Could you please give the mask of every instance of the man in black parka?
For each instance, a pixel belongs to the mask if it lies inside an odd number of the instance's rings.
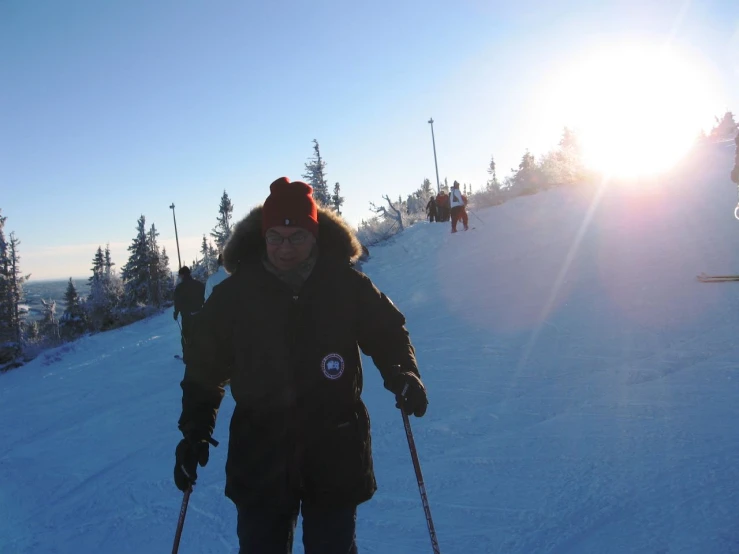
[[[193,323],[195,314],[202,308],[204,301],[205,285],[191,276],[191,270],[186,266],[182,266],[178,273],[180,281],[175,288],[174,295],[174,311],[173,316],[176,321],[180,313],[182,315],[181,338],[183,353],[183,360],[186,361],[187,347],[192,338]]]
[[[303,517],[303,540],[306,554],[356,554],[355,534],[356,506],[370,499],[377,488],[372,463],[369,415],[360,397],[362,389],[361,351],[372,357],[383,378],[385,387],[396,395],[398,406],[420,418],[426,411],[427,400],[403,315],[369,279],[350,265],[363,251],[351,229],[334,212],[316,208],[310,185],[281,178],[271,184],[269,198],[237,225],[224,251],[224,264],[231,277],[215,289],[197,318],[184,379],[180,428],[184,437],[176,449],[175,482],[182,491],[195,482],[197,465],[204,466],[225,384],[229,381],[236,406],[231,420],[226,476],[226,493],[238,509],[238,532],[241,554],[284,554],[292,551],[293,533],[299,511]]]

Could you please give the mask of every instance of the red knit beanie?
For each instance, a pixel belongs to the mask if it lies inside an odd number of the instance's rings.
[[[318,237],[318,222],[317,207],[312,196],[313,188],[306,183],[301,181],[290,182],[289,178],[281,177],[273,182],[270,186],[270,194],[265,201],[262,210],[262,235],[266,234],[267,230],[275,226],[300,227],[305,229]]]

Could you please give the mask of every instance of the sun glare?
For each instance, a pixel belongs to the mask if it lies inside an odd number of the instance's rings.
[[[558,75],[554,104],[550,109],[558,109],[568,117],[567,121],[579,131],[585,162],[590,167],[616,177],[632,177],[654,174],[670,169],[684,156],[694,142],[700,129],[707,124],[706,114],[711,114],[715,104],[709,80],[687,58],[667,49],[634,44],[616,49],[592,53],[570,70]]]

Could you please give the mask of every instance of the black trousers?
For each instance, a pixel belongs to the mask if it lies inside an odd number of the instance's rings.
[[[183,354],[183,361],[187,360],[188,343],[191,339],[193,326],[194,322],[193,320],[194,316],[189,314],[182,313],[182,323],[181,342]]]
[[[456,206],[451,209],[451,218],[452,232],[456,232],[456,228],[458,221],[462,221],[465,230],[469,229],[468,228],[468,217],[464,206]]]
[[[298,513],[290,514],[278,514],[256,509],[237,507],[238,511],[237,531],[240,549],[238,554],[291,554]],[[357,554],[357,548],[355,539],[356,507],[328,511],[312,507],[304,503],[302,507],[303,527],[303,542],[305,554]]]

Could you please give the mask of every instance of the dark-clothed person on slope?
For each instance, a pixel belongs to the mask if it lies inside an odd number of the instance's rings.
[[[183,360],[187,362],[187,356],[188,344],[191,342],[194,316],[202,307],[205,300],[205,285],[191,276],[191,271],[187,266],[183,266],[178,273],[180,281],[177,285],[174,292],[174,311],[173,316],[176,321],[180,313],[182,315],[181,338],[183,353]]]
[[[182,413],[178,425],[184,436],[176,450],[175,483],[183,491],[195,482],[197,466],[207,464],[209,444],[226,383],[230,381],[231,392],[236,403],[231,421],[226,474],[226,495],[235,503],[238,513],[237,529],[241,554],[284,554],[292,551],[293,534],[299,512],[303,517],[303,540],[306,554],[356,554],[355,529],[357,505],[370,499],[376,489],[372,458],[369,415],[360,397],[363,381],[360,350],[372,357],[383,378],[385,387],[396,395],[396,405],[420,418],[426,412],[427,400],[403,314],[369,279],[350,265],[363,251],[349,226],[333,212],[317,208],[309,185],[280,178],[271,184],[269,198],[237,225],[224,251],[224,265],[231,276],[216,288],[198,317],[183,381]]]

